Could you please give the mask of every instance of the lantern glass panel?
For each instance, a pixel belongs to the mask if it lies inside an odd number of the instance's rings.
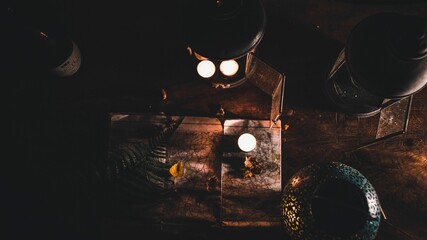
[[[284,98],[285,76],[284,74],[279,72],[275,69],[252,53],[251,52],[248,56],[250,64],[249,67],[249,71],[247,74],[248,81],[260,89],[271,97],[271,113],[270,118],[273,122],[277,120],[281,114],[283,110]]]
[[[393,101],[393,103],[386,107],[381,110],[376,137],[378,139],[393,135],[397,133],[402,133],[406,132],[407,127],[408,123],[410,110],[412,102],[412,96],[401,99],[401,100],[397,101]]]

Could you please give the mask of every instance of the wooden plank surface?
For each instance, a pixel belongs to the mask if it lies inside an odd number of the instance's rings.
[[[29,73],[21,69],[2,69],[1,78],[5,85],[7,132],[9,158],[6,159],[3,206],[9,220],[6,226],[8,239],[20,239],[39,235],[46,239],[138,239],[151,231],[161,236],[177,239],[287,239],[280,228],[227,230],[213,229],[184,229],[180,232],[166,232],[142,228],[135,219],[125,219],[121,222],[112,224],[105,217],[110,199],[105,190],[99,187],[99,180],[93,171],[106,157],[109,112],[165,112],[210,117],[215,115],[220,106],[224,107],[227,118],[259,119],[269,114],[269,97],[247,85],[224,91],[210,88],[202,82],[196,81],[180,28],[179,1],[152,1],[149,6],[133,1],[108,2],[104,1],[62,0],[62,4],[70,15],[68,19],[73,38],[82,51],[82,67],[76,75],[66,79],[54,78],[42,73]],[[311,163],[322,161],[342,161],[354,167],[367,176],[377,191],[387,218],[381,225],[377,239],[422,240],[427,234],[427,137],[427,88],[414,96],[407,133],[384,142],[346,154],[350,150],[375,138],[378,116],[363,119],[351,118],[336,110],[323,95],[321,90],[325,79],[352,28],[362,19],[377,12],[390,11],[427,16],[427,3],[423,1],[401,1],[393,3],[353,2],[333,0],[263,0],[267,15],[267,26],[265,35],[257,49],[256,55],[286,76],[284,113],[282,117],[282,186],[298,170]],[[167,99],[163,101],[162,88],[166,90]]]

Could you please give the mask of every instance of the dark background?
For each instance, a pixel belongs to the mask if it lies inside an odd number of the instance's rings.
[[[246,94],[245,87],[225,90],[213,89],[195,78],[180,28],[180,1],[104,1],[56,0],[52,10],[60,12],[65,27],[82,52],[82,66],[74,76],[63,78],[52,77],[45,73],[2,64],[1,72],[4,128],[1,191],[1,215],[4,220],[0,228],[6,239],[148,239],[166,237],[178,239],[229,239],[234,238],[261,239],[287,239],[281,229],[243,229],[237,230],[203,229],[199,231],[193,228],[165,232],[150,230],[136,225],[126,225],[126,219],[113,225],[105,220],[110,213],[108,189],[103,189],[96,170],[105,160],[108,135],[108,112],[155,112],[164,111],[172,114],[213,116],[218,106],[225,106],[226,117],[266,118],[266,111],[258,105],[265,103],[254,94]],[[286,76],[285,103],[282,124],[287,126],[282,138],[283,185],[299,169],[313,162],[330,161],[342,161],[361,171],[375,186],[387,218],[381,224],[377,239],[425,239],[427,232],[427,209],[424,202],[427,197],[427,107],[427,93],[425,89],[414,97],[408,132],[391,140],[347,154],[343,153],[373,139],[379,116],[363,119],[351,118],[338,111],[324,98],[319,90],[352,28],[362,19],[377,12],[392,11],[427,17],[427,3],[423,1],[410,1],[264,0],[267,17],[266,34],[257,49],[257,55]],[[161,100],[161,88],[166,90],[168,97],[166,101]],[[3,52],[8,47],[2,44]]]

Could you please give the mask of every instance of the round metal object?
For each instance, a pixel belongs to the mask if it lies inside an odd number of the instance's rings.
[[[381,209],[378,197],[373,187],[367,179],[357,170],[347,165],[335,162],[313,164],[306,167],[294,174],[283,189],[281,205],[282,211],[282,224],[287,234],[294,240],[328,240],[332,239],[339,240],[357,239],[362,240],[373,240],[376,236],[379,227],[381,216]]]
[[[347,40],[345,51],[347,63],[350,74],[355,82],[368,91],[373,94],[381,97],[393,99],[405,97],[420,91],[427,83],[427,20],[420,17],[389,12],[375,14],[366,18],[359,22],[351,32]]]
[[[206,58],[217,60],[226,60],[238,58],[246,54],[256,47],[261,40],[264,34],[266,21],[264,8],[260,0],[190,0],[184,5],[183,18],[184,33],[189,47],[197,54]]]

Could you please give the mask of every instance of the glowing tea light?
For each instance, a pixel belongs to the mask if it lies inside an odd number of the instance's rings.
[[[243,133],[238,139],[238,145],[241,150],[247,152],[252,151],[256,146],[256,139],[253,135],[248,133]]]
[[[204,60],[200,62],[199,62],[197,66],[197,71],[200,76],[204,78],[209,78],[213,76],[215,72],[216,69],[214,63],[208,60]]]
[[[239,68],[239,67],[238,63],[234,60],[229,60],[221,62],[220,67],[220,72],[226,76],[232,76],[236,74]]]

